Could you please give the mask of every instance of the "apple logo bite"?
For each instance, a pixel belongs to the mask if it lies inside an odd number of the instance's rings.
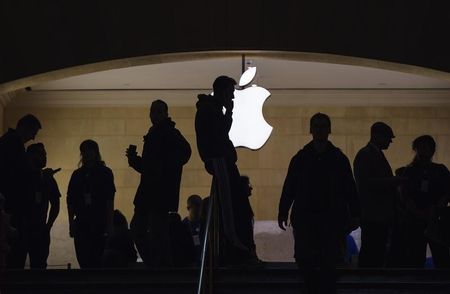
[[[240,90],[234,90],[234,107],[232,116],[233,120],[229,135],[230,139],[235,147],[245,147],[254,150],[260,149],[266,142],[270,136],[273,128],[264,119],[262,110],[264,102],[271,94],[267,89],[254,85]],[[250,84],[256,76],[256,67],[249,67],[242,75],[239,82],[239,87],[244,87]]]

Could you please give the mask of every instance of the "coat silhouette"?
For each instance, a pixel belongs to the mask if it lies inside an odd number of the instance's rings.
[[[144,137],[144,144],[142,157],[138,157],[133,161],[129,161],[130,165],[141,174],[141,178],[134,202],[135,208],[147,211],[178,211],[179,201],[179,191],[183,165],[187,163],[191,155],[191,149],[189,144],[181,134],[175,127],[175,123],[169,117],[159,124],[152,126]]]

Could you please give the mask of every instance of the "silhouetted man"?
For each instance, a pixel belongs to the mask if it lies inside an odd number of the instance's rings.
[[[288,212],[292,208],[291,215],[295,244],[295,259],[298,265],[305,273],[305,283],[308,293],[336,293],[335,284],[335,267],[342,257],[341,247],[345,240],[348,233],[357,228],[359,210],[355,184],[348,158],[327,139],[331,131],[331,120],[326,114],[318,113],[310,119],[310,130],[313,140],[297,153],[291,160],[280,200],[278,217],[279,227],[284,230],[288,219]]]
[[[188,197],[187,202],[187,208],[189,213],[188,216],[183,219],[183,223],[190,233],[192,237],[195,248],[196,254],[196,260],[198,261],[200,260],[201,252],[200,229],[200,219],[202,208],[202,198],[198,195],[195,194]]]
[[[228,134],[232,124],[232,116],[234,104],[234,87],[236,83],[232,78],[225,76],[219,76],[213,83],[214,95],[198,95],[197,110],[195,120],[195,127],[198,151],[207,171],[213,176],[213,186],[216,190],[219,198],[214,200],[219,202],[221,222],[227,244],[226,248],[227,252],[227,262],[232,263],[246,263],[250,261],[249,244],[243,244],[248,229],[242,221],[246,216],[245,201],[240,188],[240,174],[236,164],[237,158],[237,154],[233,144],[230,139]]]
[[[191,154],[191,149],[189,144],[179,131],[175,128],[175,124],[168,115],[168,106],[163,100],[155,100],[152,104],[150,110],[150,117],[152,125],[144,139],[142,157],[137,155],[135,151],[127,149],[128,164],[141,174],[141,180],[134,200],[135,210],[130,226],[140,256],[147,265],[152,267],[171,266],[169,242],[169,212],[177,212],[179,203],[179,191],[183,165],[187,163]]]
[[[50,244],[50,231],[59,213],[60,205],[60,199],[61,195],[59,191],[58,186],[53,176],[59,169],[49,172],[49,169],[44,170],[47,163],[47,159],[45,147],[41,142],[28,146],[27,151],[29,157],[33,168],[32,175],[31,196],[29,200],[30,209],[30,213],[27,217],[28,221],[27,233],[28,244],[27,248],[30,260],[30,268],[46,268]]]
[[[377,122],[372,125],[370,142],[357,153],[354,162],[354,172],[360,199],[361,207],[361,247],[359,257],[359,267],[381,267],[385,265],[387,254],[387,247],[390,227],[394,217],[394,199],[396,195],[396,188],[400,183],[400,179],[393,176],[392,169],[382,151],[387,149],[395,136],[391,128],[386,124],[382,122]]]
[[[26,238],[25,234],[26,220],[25,216],[29,213],[23,204],[26,203],[26,199],[30,192],[30,174],[32,169],[26,154],[24,144],[34,139],[41,127],[39,120],[34,115],[28,114],[23,117],[19,120],[15,129],[9,129],[0,139],[0,193],[3,194],[6,200],[5,207],[5,212],[11,215],[11,225],[18,230],[18,237],[10,244],[11,250],[7,257],[7,267],[12,268],[23,268],[25,264]]]

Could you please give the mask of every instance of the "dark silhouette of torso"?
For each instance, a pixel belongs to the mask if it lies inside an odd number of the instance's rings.
[[[310,214],[321,214],[326,215],[335,222],[344,223],[349,219],[351,209],[353,215],[359,215],[359,211],[356,190],[350,165],[346,156],[337,148],[329,142],[324,152],[320,153],[314,150],[312,143],[308,144],[293,157],[290,163],[287,176],[280,201],[280,211],[286,214],[292,204],[292,209],[291,218],[293,222],[298,221]]]
[[[228,134],[230,130],[232,122],[232,117],[223,113],[222,107],[212,96],[202,94],[198,96],[198,101],[196,105],[197,109],[195,120],[195,126],[197,142],[197,146],[200,156],[203,161],[208,172],[212,173],[212,168],[209,161],[213,158],[223,158],[228,161],[234,163],[237,161],[237,154],[233,144],[229,138]]]
[[[30,187],[29,183],[31,179],[31,172],[32,168],[25,151],[24,145],[16,131],[13,129],[9,129],[0,139],[0,193],[2,193],[6,199],[5,207],[5,211],[12,216],[12,224],[18,227],[17,218],[27,214],[24,205],[27,196],[30,192]]]
[[[75,221],[77,224],[77,228],[83,230],[87,229],[97,231],[103,233],[106,228],[107,201],[114,201],[115,189],[112,170],[100,163],[89,166],[83,166],[73,172],[69,184],[67,194],[67,202],[73,209],[75,216]]]
[[[191,149],[189,144],[181,134],[175,127],[175,123],[168,118],[160,124],[151,127],[148,133],[144,138],[144,145],[142,155],[142,160],[138,161],[133,167],[141,173],[141,180],[135,197],[134,204],[137,209],[160,211],[178,211],[179,201],[179,192],[183,165],[187,163],[191,154]]]

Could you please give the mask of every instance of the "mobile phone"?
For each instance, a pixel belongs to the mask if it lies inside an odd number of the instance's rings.
[[[130,154],[131,153],[136,153],[137,147],[138,146],[130,144],[128,148]]]

